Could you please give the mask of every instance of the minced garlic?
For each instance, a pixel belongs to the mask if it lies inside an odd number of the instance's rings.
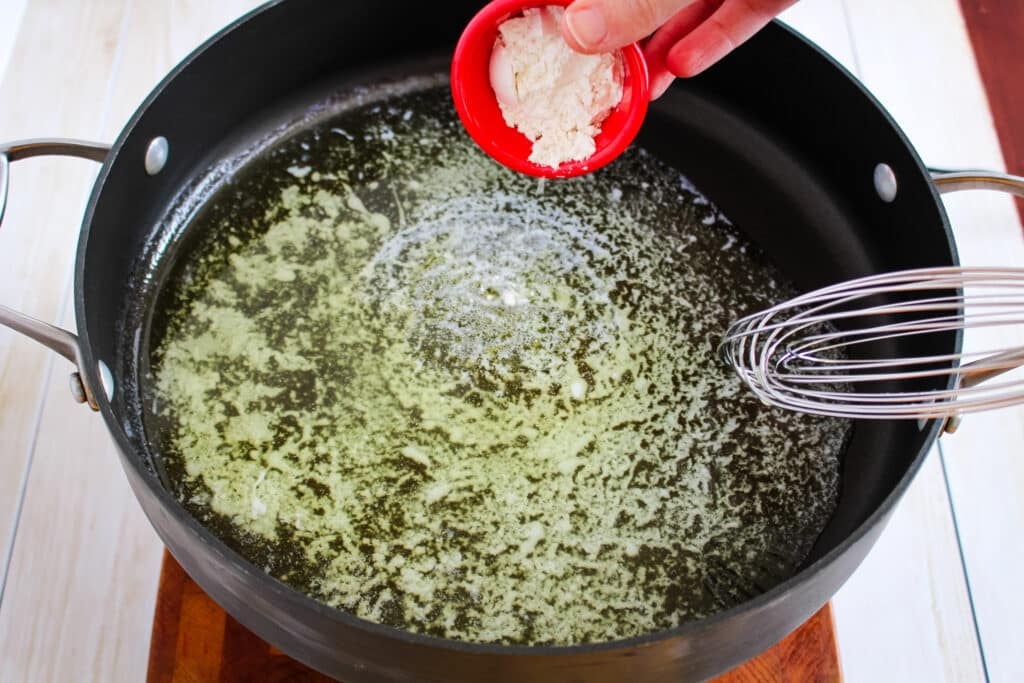
[[[564,11],[560,6],[524,10],[522,15],[501,24],[490,62],[491,81],[506,123],[519,130],[534,142],[529,161],[556,169],[565,162],[586,160],[596,152],[595,139],[602,123],[621,100],[623,93],[623,68],[619,54],[584,55],[573,51],[560,35],[559,26]]]

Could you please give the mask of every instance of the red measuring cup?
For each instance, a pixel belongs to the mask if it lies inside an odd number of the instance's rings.
[[[621,50],[624,80],[622,99],[602,124],[600,134],[595,138],[596,152],[586,160],[566,162],[555,168],[534,163],[529,160],[533,144],[531,140],[505,122],[490,80],[490,61],[500,25],[526,9],[550,6],[569,6],[573,0],[493,0],[470,21],[460,39],[454,54],[451,73],[451,85],[456,109],[469,135],[490,156],[509,168],[535,177],[550,178],[568,178],[590,173],[608,164],[623,152],[635,138],[643,122],[649,104],[649,81],[647,65],[640,46],[634,43]]]

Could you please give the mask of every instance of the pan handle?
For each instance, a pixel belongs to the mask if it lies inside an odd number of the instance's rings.
[[[94,410],[100,409],[95,394],[84,379],[81,370],[83,366],[83,356],[77,336],[67,331],[17,312],[0,304],[0,324],[37,341],[75,364],[76,370],[71,376],[71,392],[78,403],[87,403]],[[3,220],[8,194],[9,167],[11,162],[38,156],[68,156],[104,162],[110,150],[110,145],[65,139],[37,139],[0,144],[0,225]],[[101,375],[105,374],[101,367]]]
[[[958,171],[932,170],[933,181],[941,194],[970,190],[991,190],[1024,197],[1024,177],[986,171]],[[975,377],[966,377],[962,383],[966,386],[974,386],[1006,372],[1012,368],[1005,368],[996,372],[983,373]],[[950,434],[955,433],[962,422],[962,415],[957,414],[948,418],[943,431]],[[1020,351],[1005,354],[1012,359],[1018,358]],[[994,359],[983,359],[987,362]]]
[[[989,190],[1002,192],[1024,197],[1024,177],[985,171],[960,171],[956,172],[933,172],[932,178],[940,193],[944,194],[949,193],[968,190]]]

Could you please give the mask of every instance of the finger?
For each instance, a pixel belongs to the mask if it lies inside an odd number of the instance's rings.
[[[677,42],[704,22],[721,4],[722,0],[698,0],[677,13],[656,31],[643,48],[648,67],[650,79],[650,95],[652,100],[660,98],[675,79],[675,75],[668,68],[666,64],[667,53]]]
[[[615,50],[648,36],[677,12],[695,0],[575,0],[566,10],[562,24],[562,34],[573,49],[586,53],[600,53]]]
[[[699,26],[680,40],[668,51],[665,62],[670,71],[680,77],[690,77],[700,73],[721,59],[760,30],[777,14],[790,5],[795,4],[796,0],[726,0],[718,10]]]
[[[666,69],[663,69],[656,73],[651,74],[649,82],[649,92],[651,101],[659,99],[668,89],[676,79],[675,75]]]

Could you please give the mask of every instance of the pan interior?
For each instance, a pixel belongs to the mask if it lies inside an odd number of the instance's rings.
[[[350,91],[268,147],[210,173],[199,209],[171,211],[152,281],[156,297],[140,348],[145,432],[167,486],[191,513],[257,566],[319,599],[375,621],[445,637],[484,642],[573,644],[617,639],[663,630],[734,606],[786,579],[800,567],[836,507],[841,456],[851,428],[846,422],[776,413],[747,396],[714,354],[720,334],[730,320],[794,293],[778,270],[677,170],[639,148],[594,177],[545,185],[498,168],[468,142],[452,110],[443,77]]]

